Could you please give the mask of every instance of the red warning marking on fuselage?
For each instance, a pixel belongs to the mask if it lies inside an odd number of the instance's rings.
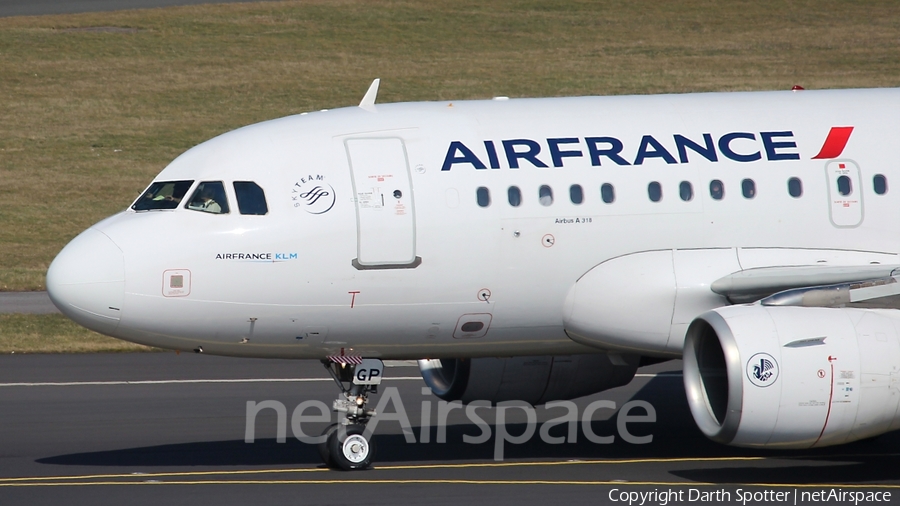
[[[347,292],[352,295],[351,300],[351,304],[350,309],[354,308],[355,304],[355,299],[356,295],[360,293],[360,291],[349,291],[351,292]]]
[[[831,159],[836,158],[841,155],[849,139],[854,127],[850,126],[848,127],[832,127],[820,151],[813,159]]]

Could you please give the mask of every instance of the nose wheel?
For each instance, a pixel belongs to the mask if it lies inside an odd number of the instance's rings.
[[[335,411],[344,415],[338,423],[330,425],[323,433],[325,440],[317,447],[326,466],[349,471],[365,469],[369,467],[375,454],[375,445],[366,429],[367,422],[375,415],[374,410],[366,409],[369,393],[377,393],[377,387],[381,380],[383,369],[383,361],[376,359],[362,359],[355,357],[331,357],[329,361],[323,362],[329,373],[341,389],[342,395],[332,403]]]
[[[361,470],[369,467],[375,454],[376,448],[375,443],[365,433],[365,426],[357,424],[348,425],[338,424],[331,424],[323,433],[325,440],[318,445],[320,455],[324,463],[331,468],[346,470]]]
[[[375,453],[375,446],[373,441],[365,436],[365,426],[354,424],[340,427],[332,433],[327,442],[330,450],[330,458],[335,467],[345,470],[359,470],[368,468]]]

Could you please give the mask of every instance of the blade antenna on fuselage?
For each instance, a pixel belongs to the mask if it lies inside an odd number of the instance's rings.
[[[372,83],[369,88],[359,105],[359,107],[369,110],[374,110],[375,101],[376,99],[380,82],[380,79],[376,78]]]

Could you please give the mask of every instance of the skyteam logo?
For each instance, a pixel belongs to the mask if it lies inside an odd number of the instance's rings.
[[[295,208],[301,208],[311,214],[322,214],[330,210],[335,203],[336,199],[335,192],[332,186],[326,183],[323,175],[310,175],[295,183],[292,189],[291,196],[293,204]]]
[[[779,373],[779,369],[777,361],[770,355],[766,353],[757,353],[751,357],[747,364],[747,375],[752,384],[758,387],[766,387],[771,385],[777,380]]]

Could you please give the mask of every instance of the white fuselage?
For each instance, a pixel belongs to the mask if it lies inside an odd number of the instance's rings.
[[[729,303],[708,290],[713,281],[741,269],[785,265],[843,265],[896,264],[900,245],[900,193],[891,188],[900,178],[893,150],[900,127],[900,89],[533,99],[389,104],[316,112],[256,124],[220,136],[187,151],[158,175],[155,181],[194,181],[223,183],[231,210],[226,215],[201,212],[180,205],[171,210],[125,211],[95,225],[60,254],[48,273],[48,288],[58,305],[77,322],[113,336],[158,347],[231,355],[318,359],[341,353],[395,359],[592,353],[605,348],[662,356],[679,356],[687,324],[702,312]],[[597,305],[596,325],[608,346],[566,333],[572,304]],[[265,191],[268,214],[241,215],[232,182],[251,180]],[[572,290],[577,281],[597,266],[628,257],[601,275],[587,303]],[[724,196],[717,200],[710,195],[711,181],[722,181]],[[552,204],[541,205],[541,186],[552,190]],[[606,203],[600,187],[611,184],[615,200]],[[520,206],[510,205],[510,186],[521,192]],[[799,197],[789,194],[791,177],[803,186]],[[656,297],[658,282],[672,286],[665,297]],[[873,183],[877,174],[887,180],[885,193]],[[661,199],[651,201],[653,182],[660,184]],[[753,192],[744,197],[745,180],[753,180]]]

